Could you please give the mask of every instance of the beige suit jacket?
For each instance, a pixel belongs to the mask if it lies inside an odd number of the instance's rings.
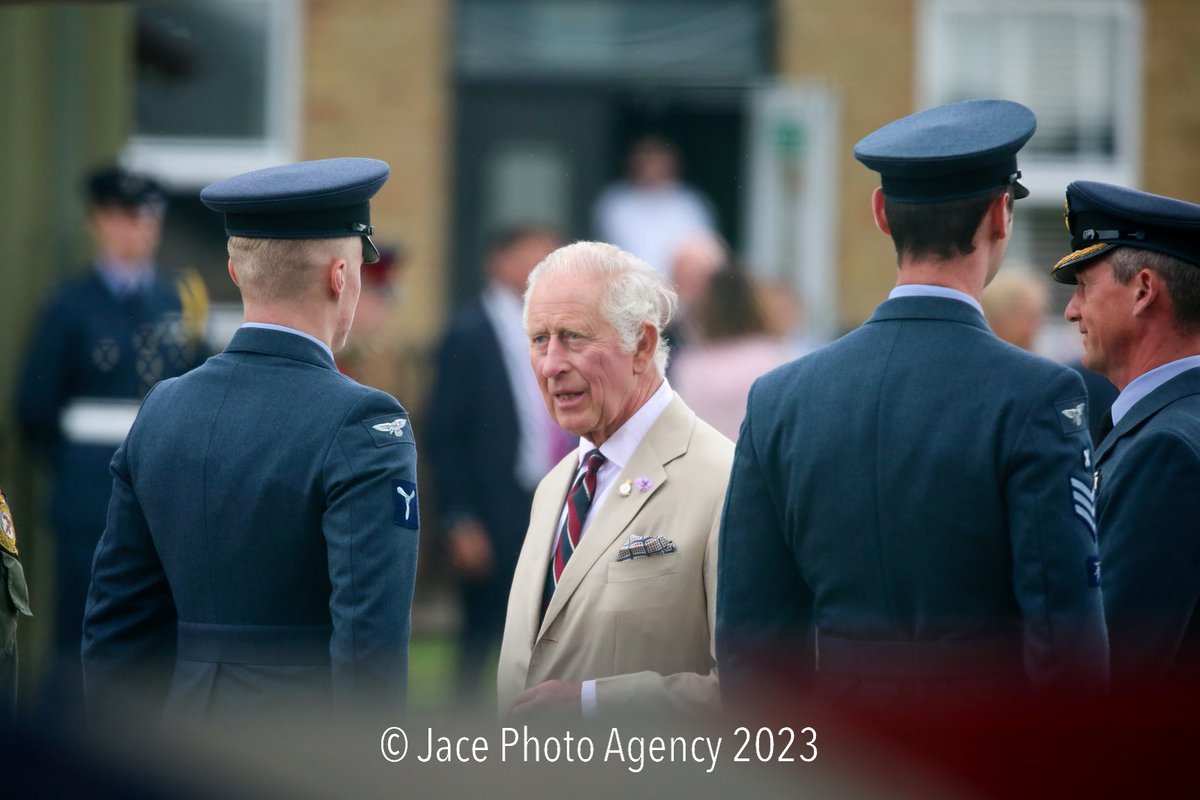
[[[588,525],[583,538],[567,565],[543,618],[541,610],[556,527],[579,460],[576,453],[569,454],[541,482],[534,497],[530,524],[514,575],[498,669],[498,702],[501,715],[507,714],[519,692],[550,679],[579,682],[596,678],[597,713],[654,707],[680,711],[715,710],[720,707],[714,651],[717,541],[721,511],[733,457],[734,444],[696,416],[677,396],[649,430]],[[676,545],[676,552],[618,562],[618,551],[630,536],[665,536]],[[617,489],[624,481],[641,477],[650,478],[651,489],[623,495]]]

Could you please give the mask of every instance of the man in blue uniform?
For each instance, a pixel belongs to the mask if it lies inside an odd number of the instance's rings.
[[[1088,469],[1091,456],[1083,386],[1077,373],[999,341],[985,324],[978,297],[1001,265],[1012,231],[1012,200],[1028,194],[1018,181],[1016,153],[1035,131],[1035,116],[1022,105],[1004,101],[973,100],[930,109],[889,124],[858,142],[854,156],[883,177],[871,200],[876,226],[894,240],[899,264],[897,287],[863,326],[827,347],[764,376],[752,390],[739,439],[721,527],[716,636],[723,696],[741,700],[761,690],[776,668],[834,701],[865,704],[922,702],[933,697],[955,704],[1023,694],[1028,689],[1073,689],[1104,684],[1107,657]]]
[[[127,438],[112,460],[113,492],[106,529],[97,549],[84,624],[83,656],[89,712],[121,713],[139,699],[172,718],[218,720],[285,710],[359,709],[364,701],[385,714],[403,704],[419,524],[414,437],[407,413],[393,397],[342,376],[332,356],[347,340],[359,295],[361,265],[379,258],[370,237],[369,200],[387,180],[388,165],[374,159],[332,159],[257,170],[210,185],[200,195],[206,206],[225,214],[231,277],[241,290],[246,320],[224,352],[182,378],[162,382],[148,395]]]
[[[177,287],[172,280],[158,274],[155,263],[165,206],[165,194],[153,179],[117,168],[104,168],[88,178],[89,228],[96,245],[96,257],[89,272],[60,286],[47,301],[28,345],[17,393],[17,420],[28,445],[48,462],[55,473],[48,517],[55,536],[54,666],[44,683],[45,703],[62,711],[76,711],[81,698],[79,659],[80,630],[93,553],[103,528],[111,487],[108,465],[134,418],[139,403],[156,381],[182,374],[202,361],[201,343],[189,336]]]
[[[1074,251],[1053,267],[1053,278],[1077,287],[1065,310],[1065,318],[1078,324],[1084,347],[1083,365],[1107,377],[1119,389],[1095,452],[1096,510],[1104,572],[1104,603],[1111,644],[1113,689],[1125,691],[1159,687],[1164,680],[1195,680],[1200,662],[1200,472],[1200,205],[1101,183],[1078,180],[1067,187],[1067,221]]]

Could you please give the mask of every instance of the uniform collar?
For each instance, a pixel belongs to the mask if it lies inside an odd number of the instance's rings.
[[[973,307],[983,316],[984,312],[980,302],[964,292],[952,288],[935,285],[921,284],[908,284],[896,286],[889,294],[889,300],[904,297],[936,297],[957,300]]]
[[[1169,362],[1142,374],[1129,383],[1113,403],[1111,409],[1112,420],[1115,427],[1130,410],[1142,399],[1169,380],[1186,371],[1200,366],[1200,355],[1193,355]]]
[[[974,326],[990,333],[991,332],[982,313],[971,304],[943,296],[931,295],[910,295],[907,291],[900,296],[889,299],[878,306],[868,323],[890,320],[911,319],[921,319],[958,322]]]
[[[1096,459],[1098,463],[1121,437],[1133,431],[1142,423],[1167,406],[1181,398],[1194,395],[1200,395],[1200,368],[1185,369],[1168,378],[1139,399],[1121,416],[1120,421],[1115,423],[1113,430],[1100,442],[1096,450]]]
[[[337,369],[331,349],[324,343],[307,333],[288,327],[267,323],[249,322],[243,324],[235,333],[226,350],[231,351],[256,352],[296,359],[332,369]]]

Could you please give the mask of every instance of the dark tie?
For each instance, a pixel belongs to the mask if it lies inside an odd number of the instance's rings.
[[[593,449],[584,458],[585,468],[574,484],[568,498],[566,517],[560,529],[557,546],[552,564],[551,574],[553,585],[556,587],[568,561],[578,545],[582,535],[583,525],[595,494],[598,471],[606,459],[598,449]]]
[[[1099,429],[1099,440],[1101,441],[1106,438],[1109,433],[1113,430],[1114,425],[1111,410],[1106,412],[1101,422]]]

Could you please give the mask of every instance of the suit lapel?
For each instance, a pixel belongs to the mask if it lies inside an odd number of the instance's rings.
[[[550,552],[562,507],[578,464],[577,454],[573,451],[558,464],[544,479],[545,501],[532,503],[531,518],[517,573],[514,577],[514,586],[522,587],[524,608],[520,618],[525,627],[520,639],[532,648],[541,615],[541,606],[550,563]]]
[[[584,578],[629,526],[654,495],[661,491],[667,480],[665,465],[686,452],[695,417],[677,395],[647,433],[620,474],[588,525],[580,544],[565,568],[549,605],[538,636],[542,635],[565,606]],[[619,491],[620,484],[640,477],[649,478],[652,484],[649,490],[644,492],[635,489],[628,495],[622,496]],[[547,542],[542,560],[543,576],[549,567],[549,542]],[[561,513],[561,504],[554,512]]]
[[[1200,393],[1200,368],[1189,370],[1169,380],[1152,391],[1133,406],[1121,419],[1111,432],[1105,437],[1097,448],[1095,460],[1098,465],[1120,438],[1132,432],[1147,420],[1164,408],[1180,398]]]

